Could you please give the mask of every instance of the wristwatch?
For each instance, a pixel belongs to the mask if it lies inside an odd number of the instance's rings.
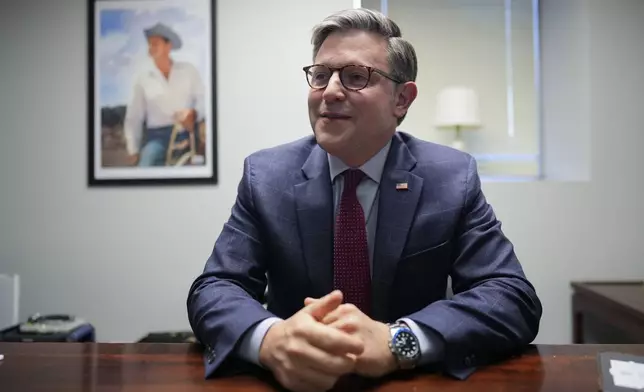
[[[389,343],[389,347],[392,353],[395,357],[401,369],[413,369],[416,365],[421,355],[419,343],[417,338],[408,325],[402,322],[397,322],[389,325],[391,339]]]

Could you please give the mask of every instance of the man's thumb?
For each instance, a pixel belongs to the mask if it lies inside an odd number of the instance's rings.
[[[306,297],[304,301],[304,306],[308,306],[315,302],[322,300],[320,299],[322,298],[318,298]]]
[[[324,318],[327,314],[342,304],[343,298],[342,292],[338,290],[335,290],[320,299],[310,301],[309,304],[302,310],[316,318],[314,319],[320,320]]]

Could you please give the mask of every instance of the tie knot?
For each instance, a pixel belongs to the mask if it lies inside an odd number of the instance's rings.
[[[356,189],[358,185],[365,176],[364,172],[358,169],[349,169],[343,172],[344,180],[345,184],[344,185],[345,189],[349,189],[353,190]]]

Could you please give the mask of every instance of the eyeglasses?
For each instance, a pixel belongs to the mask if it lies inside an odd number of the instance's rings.
[[[377,73],[397,83],[403,83],[402,81],[383,71],[373,67],[358,65],[347,65],[337,68],[329,67],[325,65],[315,64],[302,68],[306,75],[307,81],[310,87],[314,89],[321,89],[326,88],[334,72],[339,70],[340,81],[345,88],[351,91],[358,91],[367,87],[370,81],[372,73]]]

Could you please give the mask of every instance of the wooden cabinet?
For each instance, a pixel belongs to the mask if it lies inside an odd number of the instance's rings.
[[[614,282],[571,282],[573,291],[572,300],[573,334],[573,343],[624,344],[644,343],[644,282],[640,281]]]

